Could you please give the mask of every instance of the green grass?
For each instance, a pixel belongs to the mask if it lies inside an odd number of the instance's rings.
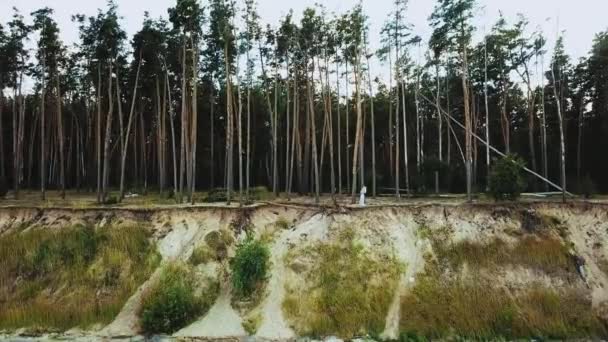
[[[39,228],[6,234],[0,237],[0,329],[11,329],[26,327],[50,330],[65,330],[76,326],[85,328],[93,324],[106,324],[112,321],[126,301],[149,276],[156,267],[160,259],[155,247],[150,241],[150,232],[142,227],[128,226],[99,228],[78,225],[59,229],[47,229]]]
[[[384,328],[386,315],[396,289],[402,268],[394,258],[376,258],[354,242],[354,230],[345,229],[336,243],[322,244],[302,252],[304,256],[312,256],[312,269],[307,280],[309,287],[301,293],[288,288],[287,295],[282,304],[284,313],[298,334],[310,336],[326,336],[335,335],[345,338],[365,335],[369,333],[380,333]],[[291,255],[286,259],[286,263],[296,261],[298,256]]]
[[[164,268],[158,281],[144,295],[140,315],[143,331],[149,334],[158,333],[170,334],[186,326],[208,311],[215,301],[219,293],[219,286],[216,282],[212,282],[201,288],[195,275],[191,269],[185,265],[177,264],[170,264]]]
[[[462,337],[466,339],[491,339],[504,338],[508,339],[527,338],[554,339],[577,338],[594,338],[606,336],[606,328],[595,314],[592,308],[590,299],[583,293],[575,289],[567,288],[558,291],[536,284],[519,292],[511,293],[508,289],[496,287],[491,281],[477,278],[466,280],[443,277],[432,274],[421,277],[413,289],[401,301],[401,329],[406,335],[437,339],[453,337]]]

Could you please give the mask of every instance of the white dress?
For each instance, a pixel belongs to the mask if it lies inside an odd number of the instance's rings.
[[[359,205],[361,206],[365,206],[365,197],[367,189],[365,186],[363,186],[360,191],[360,198]]]

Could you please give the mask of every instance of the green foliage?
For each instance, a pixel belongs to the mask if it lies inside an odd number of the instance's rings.
[[[236,254],[230,265],[232,273],[232,280],[233,288],[237,297],[244,298],[249,297],[261,288],[266,279],[270,266],[270,252],[268,248],[263,242],[254,240],[252,237],[248,237],[245,241],[237,247]]]
[[[166,267],[156,283],[144,296],[140,315],[143,330],[147,333],[172,333],[186,326],[209,309],[218,295],[218,284],[213,284],[206,289],[202,295],[198,294],[196,278],[193,272],[184,265],[171,264]]]
[[[525,164],[522,159],[514,155],[510,155],[495,162],[489,178],[489,190],[492,197],[497,200],[516,200],[524,189],[525,191],[526,183],[522,173]]]
[[[76,225],[71,227],[53,229],[31,228],[27,230],[8,233],[0,237],[0,328],[36,327],[42,329],[69,329],[77,326],[85,328],[94,323],[106,324],[113,320],[126,301],[149,276],[156,267],[160,259],[155,247],[150,241],[150,233],[145,228],[133,226],[109,227],[96,229],[91,226]]]
[[[310,261],[312,268],[307,278],[310,287],[303,289],[305,293],[289,291],[282,304],[286,316],[300,335],[325,336],[335,335],[346,338],[373,333],[380,333],[385,328],[385,319],[399,280],[402,268],[394,258],[374,257],[354,241],[354,230],[347,229],[340,235],[339,242],[319,245],[310,250],[303,251],[301,255],[292,256],[286,263],[291,264],[300,257],[312,257]]]

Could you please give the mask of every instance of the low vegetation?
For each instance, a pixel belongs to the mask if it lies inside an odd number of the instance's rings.
[[[143,331],[149,334],[158,333],[170,334],[186,326],[200,316],[207,312],[214,302],[219,292],[219,287],[217,283],[211,282],[201,289],[197,278],[191,269],[184,265],[176,264],[170,264],[163,269],[162,274],[156,283],[144,296],[140,315]]]
[[[143,227],[131,226],[96,228],[89,226],[78,225],[57,229],[32,228],[24,231],[19,230],[0,236],[0,329],[11,329],[26,327],[48,330],[66,330],[77,326],[85,328],[95,324],[105,324],[112,321],[126,301],[149,276],[157,266],[160,259],[154,244],[150,242],[150,232]]]
[[[236,298],[247,298],[259,292],[265,283],[270,266],[270,252],[267,246],[262,242],[254,239],[248,235],[246,240],[237,247],[236,254],[230,265],[232,273],[232,280],[233,290]]]
[[[301,258],[308,258],[311,269],[308,275],[307,288],[297,290],[288,288],[288,293],[282,305],[284,313],[299,335],[326,336],[337,335],[341,337],[348,338],[369,333],[380,333],[384,328],[386,315],[396,289],[402,268],[396,260],[390,257],[374,255],[355,242],[354,230],[345,229],[336,243],[322,244],[303,251],[300,255],[289,255],[287,262],[292,264]]]
[[[205,264],[211,261],[223,261],[227,256],[229,247],[234,243],[234,239],[229,231],[223,229],[218,231],[212,231],[205,236],[204,243],[196,247],[189,259],[189,263],[195,266],[202,264]]]
[[[512,244],[496,238],[486,243],[477,242],[466,240],[455,243],[433,243],[434,251],[439,262],[446,266],[456,269],[465,264],[475,268],[493,268],[507,266],[521,266],[550,274],[571,273],[576,272],[574,258],[567,247],[557,238],[548,236],[542,237],[534,235],[526,235]]]
[[[519,292],[511,292],[505,288],[499,288],[491,281],[477,278],[466,280],[443,277],[431,273],[420,278],[413,289],[401,301],[401,328],[406,337],[419,337],[431,339],[458,337],[469,339],[493,339],[502,338],[509,339],[528,338],[545,339],[588,338],[607,336],[605,327],[595,314],[592,308],[590,299],[584,292],[571,288],[562,289],[558,291],[537,284]]]

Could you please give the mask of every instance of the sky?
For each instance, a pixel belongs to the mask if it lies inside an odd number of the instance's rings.
[[[530,29],[542,28],[549,40],[548,48],[551,49],[558,31],[564,31],[566,50],[575,60],[588,54],[595,34],[608,29],[606,18],[608,11],[608,0],[479,0],[475,21],[477,28],[476,38],[480,39],[485,31],[489,31],[501,11],[510,22],[515,22],[518,13],[523,13],[530,21]],[[55,17],[60,27],[62,40],[68,45],[78,41],[77,25],[71,21],[71,15],[76,14],[95,15],[98,8],[105,8],[107,0],[0,0],[0,23],[7,23],[12,15],[12,7],[16,7],[27,17],[29,13],[39,8],[48,6],[55,10]],[[257,0],[259,14],[264,24],[268,23],[275,25],[292,7],[298,19],[303,9],[316,3],[324,5],[329,13],[342,13],[353,7],[360,0]],[[123,26],[130,37],[141,27],[144,12],[148,11],[152,17],[167,16],[167,8],[174,5],[175,0],[117,0]],[[378,44],[379,32],[392,8],[393,0],[361,0],[369,19],[372,48]],[[427,20],[435,4],[435,0],[410,0],[407,14],[409,22],[414,25],[414,33],[427,40],[431,32]]]

